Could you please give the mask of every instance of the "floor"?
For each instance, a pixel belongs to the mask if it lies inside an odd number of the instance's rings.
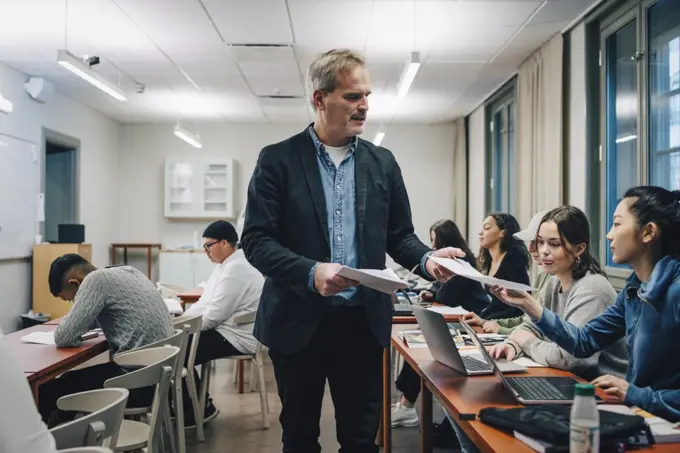
[[[217,362],[215,374],[211,379],[211,396],[220,411],[218,417],[208,424],[205,431],[206,441],[201,443],[196,442],[194,431],[187,431],[187,453],[194,453],[272,453],[281,452],[281,429],[278,419],[280,404],[276,390],[271,363],[267,360],[265,364],[265,373],[271,410],[270,419],[271,427],[267,430],[263,430],[260,409],[259,393],[250,393],[238,394],[232,380],[232,361],[222,360]],[[339,447],[335,437],[335,423],[332,404],[329,393],[327,391],[322,413],[320,442],[324,452],[337,452]],[[420,451],[419,428],[398,428],[393,431],[393,453],[412,453]],[[396,402],[396,390],[393,388],[393,397]],[[434,450],[438,453],[442,453],[447,450]]]

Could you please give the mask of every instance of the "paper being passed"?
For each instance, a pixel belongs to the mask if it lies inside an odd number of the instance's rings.
[[[429,259],[446,268],[456,275],[477,281],[490,286],[497,285],[507,289],[527,292],[531,292],[533,290],[531,286],[523,284],[495,278],[481,273],[474,268],[467,262],[462,260],[430,256]]]
[[[338,271],[338,275],[355,281],[362,285],[384,293],[391,294],[400,289],[405,289],[409,287],[407,283],[401,280],[392,269],[388,268],[383,270],[371,269],[356,269],[344,266]]]

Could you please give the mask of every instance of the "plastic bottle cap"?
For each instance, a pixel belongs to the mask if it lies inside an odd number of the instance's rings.
[[[595,394],[595,390],[593,385],[591,384],[575,384],[575,395],[582,396],[592,396]]]

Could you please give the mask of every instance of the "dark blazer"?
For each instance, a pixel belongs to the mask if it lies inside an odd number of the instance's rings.
[[[316,149],[309,134],[306,130],[282,142],[265,147],[261,152],[249,185],[245,219],[241,242],[248,261],[266,276],[254,329],[255,338],[270,348],[286,353],[294,353],[304,348],[317,328],[327,308],[322,296],[308,289],[310,271],[315,262],[329,262],[331,256],[324,194],[317,161]],[[419,264],[428,249],[414,234],[409,201],[399,166],[390,151],[359,138],[355,153],[355,189],[359,268],[385,269],[386,253],[408,270]],[[389,296],[360,286],[358,296],[363,302],[371,330],[382,346],[387,347],[391,333],[391,300]],[[347,334],[351,335],[352,327],[347,325]]]

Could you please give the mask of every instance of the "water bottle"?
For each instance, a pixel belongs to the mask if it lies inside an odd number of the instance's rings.
[[[595,394],[594,387],[590,384],[576,384],[574,402],[571,409],[570,420],[570,453],[599,453],[600,438],[599,421],[599,414],[595,400]]]

